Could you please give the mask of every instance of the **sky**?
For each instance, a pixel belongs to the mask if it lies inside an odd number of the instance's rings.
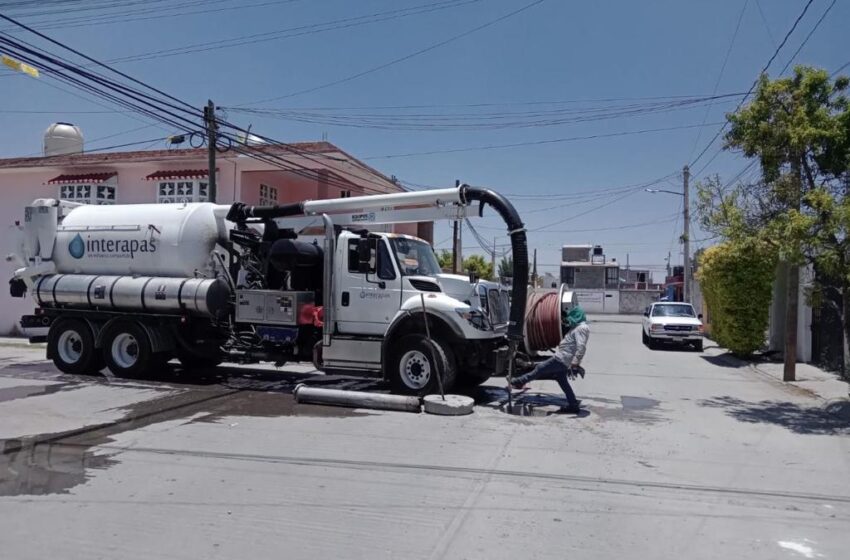
[[[414,188],[454,186],[456,180],[504,192],[518,209],[529,231],[529,246],[538,251],[539,271],[556,273],[562,244],[602,244],[609,259],[652,270],[659,281],[669,252],[674,264],[681,264],[682,196],[644,192],[644,186],[682,192],[682,168],[703,153],[692,167],[692,183],[714,173],[729,181],[748,165],[738,153],[720,151],[721,141],[708,145],[741,96],[676,106],[682,100],[746,92],[802,11],[808,0],[664,0],[575,2],[558,0],[93,0],[3,0],[0,10],[87,54],[199,107],[212,98],[229,120],[285,142],[326,139],[388,175],[394,175]],[[42,78],[0,71],[0,157],[38,155],[44,128],[60,119],[82,127],[88,149],[159,138],[173,132],[133,113],[119,112],[84,93]],[[850,61],[850,1],[814,0],[767,71],[777,76],[799,48],[793,63],[820,66],[832,72]],[[488,212],[472,222],[478,233],[501,252],[509,241],[500,219]],[[198,44],[180,55],[128,60],[119,59]],[[451,248],[450,224],[436,226],[436,248]],[[482,252],[471,230],[464,228],[464,255]],[[694,249],[713,242],[694,224]],[[163,148],[164,141],[151,141],[149,148]],[[278,111],[244,112],[246,108]]]

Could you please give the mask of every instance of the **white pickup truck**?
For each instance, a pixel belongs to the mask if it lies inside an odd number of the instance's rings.
[[[698,351],[702,351],[703,347],[704,328],[701,315],[696,314],[692,305],[688,303],[676,302],[657,302],[646,308],[644,314],[642,330],[642,342],[653,349],[663,342],[692,345]]]

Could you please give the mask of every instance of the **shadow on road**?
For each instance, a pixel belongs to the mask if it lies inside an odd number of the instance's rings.
[[[726,353],[728,354],[715,355],[701,355],[700,357],[713,365],[721,367],[737,369],[744,367],[747,365],[746,363],[731,356],[733,355]]]
[[[725,396],[699,401],[700,406],[723,409],[726,414],[740,421],[750,423],[761,423],[778,425],[798,434],[833,435],[850,435],[850,402],[845,401],[830,404],[824,407],[808,407],[785,401],[771,401],[749,402],[730,396]]]

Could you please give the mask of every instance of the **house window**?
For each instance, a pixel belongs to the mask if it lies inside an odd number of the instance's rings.
[[[157,203],[205,202],[209,200],[209,192],[208,181],[204,180],[187,180],[182,181],[162,181],[158,182],[157,199]]]
[[[273,187],[265,184],[260,184],[259,191],[259,206],[273,206],[278,204],[278,191],[277,187]]]
[[[614,267],[607,267],[605,271],[606,286],[615,286],[619,285],[619,269]]]
[[[85,204],[108,205],[115,204],[116,196],[116,186],[112,185],[90,184],[68,184],[59,187],[59,198],[63,200]]]

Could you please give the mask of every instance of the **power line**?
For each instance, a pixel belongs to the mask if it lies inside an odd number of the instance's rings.
[[[713,123],[695,124],[657,128],[582,136],[506,144],[490,145],[419,152],[373,156],[362,158],[366,160],[375,159],[389,159],[440,154],[500,149],[527,146],[541,145],[559,143],[615,137],[679,130],[691,129],[704,126],[715,126],[722,123],[714,122]]]
[[[712,96],[716,95],[735,43],[745,13],[750,0],[745,0],[737,19],[733,34],[723,60],[720,71],[714,85]],[[692,157],[697,147],[702,136],[703,129],[699,127],[698,133],[689,157]],[[706,109],[703,120],[703,124],[708,119],[713,103],[712,101]]]
[[[477,3],[484,0],[443,0],[420,5],[335,20],[314,24],[285,28],[273,31],[239,36],[233,38],[202,42],[172,48],[146,52],[113,59],[112,63],[119,63],[155,59],[243,46],[276,40],[285,39],[350,28],[445,10]]]
[[[785,73],[788,68],[799,53],[819,27],[835,4],[836,4],[837,0],[833,0],[826,9],[796,50],[789,59],[781,71],[780,75]]]
[[[771,56],[758,74],[756,78],[733,112],[737,112],[741,107],[760,81],[761,77],[768,69],[786,43],[805,15],[814,0],[808,0],[806,4],[784,37],[782,41],[776,48]],[[728,120],[723,123],[721,127],[710,141],[694,160],[689,164],[692,168],[698,162],[720,136],[726,128],[728,124]],[[707,166],[706,164],[694,175],[700,175]]]
[[[771,43],[774,48],[776,47],[776,42],[766,18],[761,5],[760,0],[755,0],[756,5],[762,21]]]
[[[316,86],[287,94],[253,101],[237,105],[239,106],[253,105],[293,97],[331,87],[368,75],[434,50],[513,17],[542,3],[547,0],[535,0],[520,8],[468,30],[437,42],[408,54],[351,75]]]

